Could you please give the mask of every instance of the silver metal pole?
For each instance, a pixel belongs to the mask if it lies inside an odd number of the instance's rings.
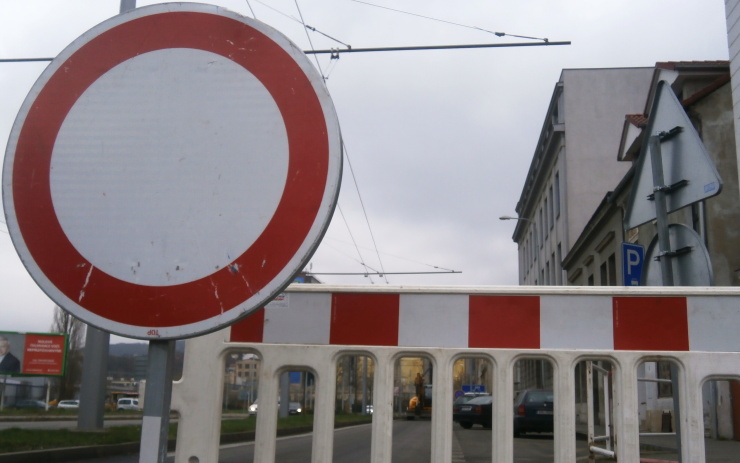
[[[91,431],[104,429],[104,419],[106,392],[106,379],[110,337],[109,333],[88,325],[86,332],[86,340],[84,350],[84,367],[82,373],[82,381],[80,391],[80,405],[78,417],[77,429]]]
[[[663,286],[674,286],[671,246],[669,234],[663,168],[662,155],[660,145],[661,141],[660,135],[650,135],[649,143],[651,154],[651,164],[653,176],[654,192],[654,198],[658,236],[660,263],[662,274]],[[678,462],[682,463],[682,456],[680,424],[680,408],[679,391],[678,370],[674,363],[671,363],[671,379],[675,421]]]
[[[169,418],[174,371],[175,341],[171,340],[162,341],[156,340],[149,342],[146,394],[144,406],[139,463],[165,463],[167,451],[167,444],[169,425]]]
[[[654,198],[659,246],[660,252],[659,256],[662,275],[663,286],[674,286],[672,263],[670,257],[671,246],[669,237],[665,190],[662,158],[660,144],[660,137],[657,135],[652,135],[649,140],[651,155],[651,160],[654,188]]]
[[[123,13],[132,10],[136,8],[136,0],[121,0],[120,5],[120,12]]]

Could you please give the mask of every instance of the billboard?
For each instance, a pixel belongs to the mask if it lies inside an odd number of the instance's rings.
[[[4,332],[0,331],[0,375],[18,376],[23,375],[48,376],[61,376],[65,373],[66,361],[67,336],[63,334],[45,333],[30,333]]]

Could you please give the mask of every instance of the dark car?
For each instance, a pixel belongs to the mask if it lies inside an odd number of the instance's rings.
[[[474,424],[478,424],[488,428],[492,427],[492,397],[489,395],[483,395],[481,396],[472,398],[465,402],[461,401],[453,405],[453,421],[458,423],[465,429],[470,429]]]
[[[514,404],[514,436],[518,437],[522,434],[529,432],[553,432],[553,411],[554,395],[552,390],[523,390],[516,398]]]
[[[37,400],[27,399],[23,399],[25,400],[20,400],[15,403],[14,407],[18,409],[45,409],[46,405],[43,401]]]
[[[295,415],[300,414],[302,413],[302,409],[300,403],[296,402],[290,402],[289,405],[289,415]]]

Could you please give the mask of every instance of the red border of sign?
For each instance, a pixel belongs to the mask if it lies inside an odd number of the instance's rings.
[[[311,82],[294,58],[269,37],[248,24],[229,17],[193,11],[175,11],[139,17],[106,30],[82,45],[50,77],[28,110],[16,147],[13,169],[13,199],[18,225],[28,250],[43,274],[68,298],[98,316],[123,324],[150,328],[180,326],[204,321],[242,304],[276,278],[298,251],[315,221],[323,199],[329,168],[329,140],[324,112]],[[285,189],[274,215],[262,234],[251,247],[229,265],[204,278],[180,285],[160,287],[137,285],[117,279],[95,268],[73,246],[63,231],[53,207],[50,186],[50,165],[55,139],[66,116],[74,104],[90,85],[115,66],[140,54],[170,48],[192,48],[219,54],[244,67],[262,83],[274,99],[284,119],[289,145],[289,164]]]

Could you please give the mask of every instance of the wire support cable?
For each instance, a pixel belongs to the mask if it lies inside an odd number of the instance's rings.
[[[370,224],[367,212],[360,192],[359,187],[352,165],[346,145],[342,139],[342,143],[344,154],[347,160],[353,182],[355,186],[362,210],[370,235],[382,273],[385,274],[385,271],[382,260],[379,253],[376,240]],[[385,278],[386,284],[388,284],[387,278]]]
[[[344,49],[331,49],[303,51],[307,54],[328,54],[351,53],[374,52],[409,51],[440,50],[465,49],[498,48],[523,47],[550,46],[570,45],[571,41],[559,41],[555,42],[550,41],[546,42],[538,42],[532,43],[528,42],[520,43],[492,44],[470,44],[448,45],[413,46],[391,47],[358,48]]]
[[[394,12],[408,15],[424,19],[443,23],[469,29],[477,30],[495,35],[499,37],[507,36],[549,42],[549,39],[520,35],[508,34],[504,32],[497,32],[476,26],[468,25],[433,17],[398,9],[372,3],[360,0],[351,0],[351,1],[369,6]]]

